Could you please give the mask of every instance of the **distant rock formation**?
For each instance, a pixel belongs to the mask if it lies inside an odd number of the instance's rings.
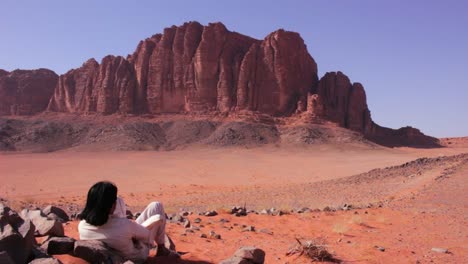
[[[0,115],[32,115],[41,112],[45,110],[52,94],[57,83],[58,77],[53,71],[45,69],[38,69],[36,70],[15,70],[11,72],[0,70]]]
[[[222,23],[214,23],[204,26],[196,22],[189,22],[179,27],[173,26],[164,30],[164,34],[158,34],[141,42],[134,53],[127,58],[106,56],[100,64],[93,60],[89,60],[81,67],[62,75],[48,107],[48,111],[67,112],[94,112],[106,114],[119,113],[153,113],[208,112],[212,111],[229,112],[236,110],[249,110],[279,116],[291,115],[294,111],[298,100],[306,100],[308,92],[317,84],[317,67],[299,34],[282,30],[275,31],[261,41],[227,30]]]
[[[394,130],[380,127],[372,121],[363,86],[359,83],[351,83],[348,77],[340,72],[328,72],[318,81],[316,64],[299,34],[280,29],[270,34],[261,41],[229,30],[221,23],[214,23],[204,26],[195,21],[181,25],[164,29],[163,34],[157,34],[140,42],[134,53],[125,58],[118,56],[105,56],[100,63],[91,58],[79,68],[71,70],[57,78],[53,72],[47,70],[0,72],[0,115],[30,115],[43,111],[85,114],[91,113],[104,114],[157,114],[174,113],[178,114],[249,113],[279,117],[301,115],[311,122],[319,120],[331,121],[342,127],[363,133],[366,137],[381,142],[399,142],[416,143],[436,142],[436,139],[427,137],[417,129],[405,128]]]

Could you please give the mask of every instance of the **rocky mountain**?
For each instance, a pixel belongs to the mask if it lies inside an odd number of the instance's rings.
[[[57,84],[58,76],[53,71],[45,69],[40,69],[36,70],[17,70],[9,72],[0,69],[0,115],[32,115],[41,112],[45,110]]]
[[[319,80],[317,74],[317,65],[308,52],[305,43],[298,33],[280,29],[259,40],[228,30],[222,23],[214,23],[204,26],[195,21],[178,26],[173,26],[139,43],[134,53],[126,57],[105,56],[100,63],[93,59],[86,61],[80,68],[72,70],[58,77],[52,72],[47,70],[0,72],[0,115],[30,115],[43,111],[82,114],[130,114],[134,115],[153,114],[221,114],[227,116],[247,113],[283,118],[300,116],[306,124],[325,120],[364,134],[368,138],[380,144],[393,145],[437,145],[437,140],[426,136],[416,129],[406,128],[396,130],[380,127],[373,122],[366,101],[366,94],[361,83],[352,83],[347,76],[340,72],[328,72]]]

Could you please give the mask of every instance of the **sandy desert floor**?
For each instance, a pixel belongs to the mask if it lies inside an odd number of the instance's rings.
[[[454,158],[424,160],[396,167],[422,157],[451,156],[468,152],[465,146],[435,149],[387,148],[370,148],[357,145],[319,145],[309,148],[283,148],[267,147],[247,149],[233,148],[195,148],[165,152],[90,152],[62,151],[44,154],[0,153],[0,196],[16,209],[29,205],[55,204],[62,207],[78,210],[83,205],[87,189],[98,180],[110,180],[118,185],[120,194],[134,213],[153,200],[164,202],[167,213],[176,213],[181,210],[198,211],[214,209],[221,213],[214,217],[201,217],[200,231],[188,232],[180,225],[168,224],[168,232],[177,245],[177,250],[185,253],[180,260],[153,258],[149,263],[216,263],[232,255],[238,247],[250,244],[266,250],[266,263],[310,263],[306,258],[285,255],[297,238],[304,240],[320,239],[343,263],[468,263],[468,188],[467,184],[468,164],[466,156]],[[273,207],[286,211],[303,207],[322,209],[326,206],[336,208],[345,203],[351,204],[362,209],[331,212],[316,212],[275,216],[249,214],[245,217],[235,217],[227,213],[231,206],[246,204],[247,209],[259,210]],[[67,235],[77,237],[76,222],[70,222],[66,227]],[[212,230],[221,235],[221,240],[200,238],[201,233],[207,234]],[[69,256],[58,256],[66,263],[84,263]],[[255,232],[242,232],[242,225],[255,225]],[[447,248],[450,253],[437,253],[430,250],[435,247]],[[188,217],[192,220],[199,216],[195,214]],[[378,250],[375,246],[384,247],[385,251]]]

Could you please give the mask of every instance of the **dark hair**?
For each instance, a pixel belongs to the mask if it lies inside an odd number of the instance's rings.
[[[101,181],[93,185],[89,190],[87,197],[86,205],[84,209],[80,215],[80,219],[84,220],[88,223],[95,226],[100,226],[106,223],[112,208],[117,198],[117,187],[113,183],[106,181]]]

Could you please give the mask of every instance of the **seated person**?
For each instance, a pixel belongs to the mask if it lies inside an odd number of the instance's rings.
[[[164,246],[165,238],[165,234],[166,216],[162,204],[158,202],[152,202],[147,206],[135,222],[126,218],[126,213],[125,204],[122,199],[117,197],[117,187],[111,182],[102,181],[95,184],[90,188],[87,197],[86,205],[80,216],[81,221],[78,226],[79,235],[81,240],[99,240],[104,242],[110,247],[117,251],[122,257],[137,262],[143,262],[148,258],[150,249],[157,244],[157,256],[167,256],[172,252]]]

